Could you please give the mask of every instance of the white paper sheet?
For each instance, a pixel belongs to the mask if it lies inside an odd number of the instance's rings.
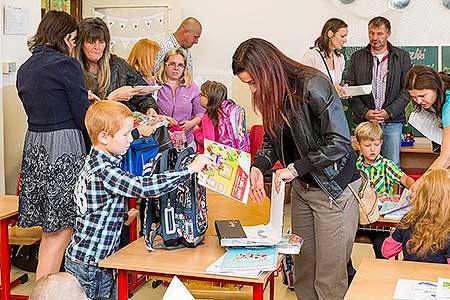
[[[346,96],[356,96],[365,95],[371,93],[372,89],[372,85],[370,84],[366,85],[352,86],[345,86],[343,87]]]
[[[441,145],[442,141],[443,133],[441,126],[441,120],[433,114],[423,109],[419,112],[412,112],[408,120],[408,123],[415,128],[420,132],[426,137],[432,140],[432,141]]]
[[[183,284],[176,276],[174,276],[171,281],[162,299],[163,300],[196,300]]]
[[[137,91],[136,95],[146,95],[151,94],[157,91],[161,88],[161,86],[155,85],[151,86],[147,86],[143,85],[144,86],[136,86],[134,87]]]
[[[394,293],[393,300],[436,300],[436,290],[437,286],[436,282],[425,281],[413,280],[402,279],[398,279]]]

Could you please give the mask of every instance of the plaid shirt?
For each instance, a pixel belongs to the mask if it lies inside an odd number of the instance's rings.
[[[120,168],[122,157],[111,155],[93,148],[87,157],[76,184],[74,199],[77,205],[77,215],[74,228],[74,232],[66,252],[69,259],[96,266],[98,262],[112,254],[118,249],[125,211],[124,206],[126,197],[147,198],[153,198],[169,192],[174,189],[182,182],[189,178],[190,174],[187,167],[174,171],[170,171],[150,176],[136,176],[124,171]]]
[[[182,48],[185,53],[186,53],[187,57],[187,67],[192,75],[193,73],[193,69],[192,56],[190,50],[186,48],[181,47],[181,46],[178,42],[173,34],[170,34],[170,35],[163,39],[158,42],[161,48],[157,55],[156,62],[154,69],[154,73],[156,74],[164,60],[164,57],[169,50],[174,49]]]
[[[364,163],[363,155],[359,157],[356,163],[357,170],[363,171],[367,174],[374,186],[375,192],[379,195],[387,194],[391,196],[394,192],[393,188],[394,184],[400,184],[400,180],[405,174],[394,162],[388,159],[384,158],[380,155],[378,156],[373,164],[367,166]]]

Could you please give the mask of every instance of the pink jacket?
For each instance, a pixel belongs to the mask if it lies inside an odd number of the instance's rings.
[[[246,152],[250,151],[249,139],[246,128],[245,110],[238,105],[233,103],[231,100],[224,100],[221,105],[222,114],[219,114],[218,128],[216,129],[213,123],[209,118],[206,112],[203,116],[199,128],[194,131],[194,135],[197,142],[197,153],[204,153],[204,139],[206,138]]]

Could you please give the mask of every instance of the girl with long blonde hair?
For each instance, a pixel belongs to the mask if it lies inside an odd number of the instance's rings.
[[[412,200],[412,208],[402,219],[398,227],[392,235],[384,241],[382,249],[383,255],[387,258],[394,256],[403,251],[404,260],[440,263],[446,263],[450,264],[450,171],[442,168],[437,168],[431,170],[423,176]]]

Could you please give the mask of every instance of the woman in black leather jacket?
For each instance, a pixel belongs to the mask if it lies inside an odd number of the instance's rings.
[[[262,39],[252,38],[240,44],[233,56],[232,66],[234,74],[238,76],[243,83],[247,83],[252,93],[254,107],[261,113],[266,133],[263,145],[256,155],[254,164],[250,170],[251,198],[259,202],[265,198],[263,173],[271,169],[278,159],[286,167],[276,171],[276,189],[282,180],[288,182],[292,181],[292,205],[291,212],[293,232],[304,238],[304,244],[299,255],[295,257],[296,274],[295,292],[300,299],[342,299],[347,289],[347,276],[346,265],[351,253],[358,222],[358,205],[347,185],[358,178],[355,164],[356,156],[351,146],[350,134],[341,102],[331,82],[320,72],[310,67],[305,66],[287,57],[272,44]]]

